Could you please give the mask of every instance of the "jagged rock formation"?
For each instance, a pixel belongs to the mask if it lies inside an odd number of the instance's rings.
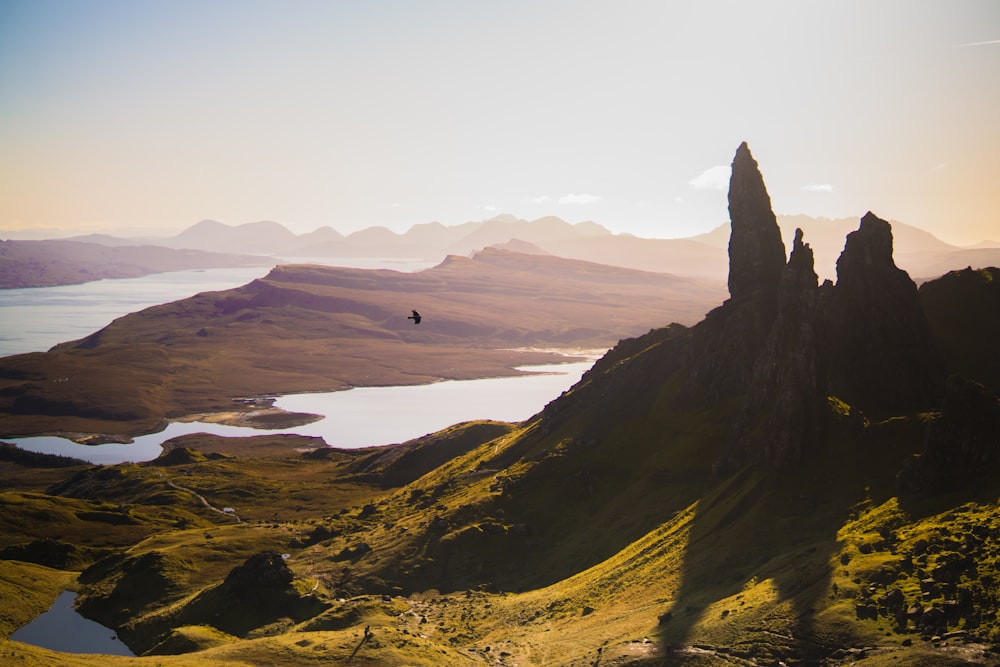
[[[893,262],[891,225],[870,212],[861,219],[858,230],[849,234],[838,264],[838,283],[818,286],[812,252],[798,229],[789,261],[776,275],[774,255],[784,247],[760,175],[744,142],[736,153],[729,197],[732,220],[729,285],[732,298],[723,308],[733,308],[740,302],[751,302],[760,314],[741,341],[751,347],[758,345],[741,417],[734,431],[733,454],[737,462],[758,461],[777,467],[798,461],[805,443],[817,441],[817,419],[828,396],[834,396],[869,415],[882,416],[928,408],[939,401],[945,370],[919,302],[916,284]],[[744,376],[743,369],[735,369],[735,375]]]
[[[729,208],[731,220],[731,235],[729,245],[730,264],[728,285],[732,299],[739,299],[759,293],[772,297],[776,294],[785,262],[785,250],[781,235],[762,176],[747,145],[744,141],[737,150],[733,161],[729,192]]]
[[[824,343],[828,350],[825,372],[830,392],[850,404],[860,406],[866,413],[882,416],[931,407],[939,401],[945,376],[940,354],[934,343],[920,303],[916,286],[906,272],[896,267],[892,257],[892,234],[890,224],[869,212],[862,219],[858,230],[848,235],[844,251],[837,263],[838,278],[835,290],[829,290],[826,298],[823,330],[827,332]]]
[[[745,403],[743,416],[736,430],[737,447],[745,456],[758,457],[777,465],[795,462],[801,454],[802,445],[816,437],[816,422],[822,406],[818,374],[816,316],[819,291],[812,250],[803,240],[802,230],[796,230],[793,248],[779,287],[778,312],[762,352],[755,362],[753,377]]]
[[[728,281],[730,297],[725,304],[709,313],[697,327],[701,332],[692,339],[692,355],[701,362],[693,366],[689,395],[682,399],[695,404],[707,401],[718,401],[724,396],[745,390],[752,377],[754,363],[767,337],[776,314],[779,287],[785,264],[785,249],[762,175],[745,141],[738,148],[733,160],[729,194],[729,207],[731,219],[731,237],[729,245],[730,268]]]
[[[725,387],[716,382],[716,397],[734,393],[744,394],[742,414],[734,428],[731,446],[720,467],[756,462],[777,468],[799,461],[807,444],[818,441],[820,416],[829,397],[836,397],[858,411],[878,417],[931,408],[939,399],[946,374],[919,300],[915,283],[893,263],[891,225],[869,212],[861,219],[859,229],[849,235],[838,263],[838,283],[819,286],[812,251],[798,229],[788,264],[774,260],[784,249],[759,171],[744,142],[736,153],[729,197],[732,220],[729,284],[732,298],[698,325],[707,333],[692,344],[704,361],[693,375],[721,379]],[[738,350],[714,363],[712,351]]]

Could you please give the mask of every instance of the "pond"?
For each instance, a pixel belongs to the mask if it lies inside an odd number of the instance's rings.
[[[112,630],[79,614],[73,606],[77,594],[70,591],[62,591],[50,609],[13,633],[10,639],[52,650],[72,653],[103,654],[126,656],[135,655],[115,634]]]

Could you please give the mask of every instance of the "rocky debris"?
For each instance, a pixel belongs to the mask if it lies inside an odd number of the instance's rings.
[[[861,219],[859,229],[848,235],[844,250],[837,262],[838,279],[834,290],[824,290],[822,331],[826,332],[822,343],[827,351],[824,372],[831,393],[871,415],[887,416],[931,408],[939,401],[945,377],[944,365],[933,339],[919,300],[916,286],[906,272],[896,267],[892,257],[892,233],[890,224],[869,212]]]
[[[1000,597],[994,576],[983,572],[982,564],[994,562],[1000,553],[1000,521],[982,506],[970,503],[928,520],[934,528],[918,530],[916,539],[906,537],[914,532],[912,526],[897,530],[884,526],[878,531],[886,537],[879,546],[879,566],[854,582],[858,585],[855,609],[857,618],[863,620],[888,619],[897,633],[917,633],[925,639],[952,638],[987,639],[1000,604]],[[858,550],[863,554],[867,551],[858,544]]]
[[[731,222],[731,235],[729,245],[730,265],[728,283],[730,294],[733,299],[740,299],[760,292],[772,298],[776,295],[785,264],[785,250],[781,235],[762,176],[747,145],[744,141],[737,150],[733,161],[729,192],[729,207]]]

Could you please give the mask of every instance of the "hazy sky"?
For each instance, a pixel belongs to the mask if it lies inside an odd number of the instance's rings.
[[[400,231],[420,222],[462,223],[508,212],[527,219],[554,214],[572,222],[594,220],[614,231],[653,237],[679,237],[708,230],[727,220],[725,187],[734,150],[746,139],[762,170],[777,213],[859,217],[867,211],[922,227],[955,244],[1000,238],[1000,0],[729,1],[456,1],[0,0],[0,230],[52,226],[87,231],[120,228],[183,228],[207,217],[231,224],[269,219],[302,233],[327,224],[345,233],[376,224]]]

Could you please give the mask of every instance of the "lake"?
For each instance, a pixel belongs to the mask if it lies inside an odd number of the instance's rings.
[[[324,420],[296,428],[271,431],[202,423],[171,423],[163,432],[137,437],[133,443],[86,446],[58,437],[4,439],[30,451],[71,456],[102,465],[157,458],[164,440],[184,434],[204,432],[233,437],[279,432],[322,437],[331,446],[349,448],[398,443],[433,432],[459,422],[477,419],[522,421],[536,414],[545,404],[576,383],[594,361],[590,360],[532,368],[533,374],[516,377],[442,382],[417,386],[375,387],[278,397],[275,406],[291,411],[326,415]],[[235,288],[267,274],[269,267],[170,272],[132,279],[104,280],[70,286],[0,290],[0,355],[44,351],[59,343],[84,337],[128,313],[202,292]],[[298,258],[301,263],[320,263],[357,268],[387,268],[407,272],[428,268],[432,262],[387,258]]]
[[[56,344],[82,338],[101,329],[118,317],[152,306],[189,297],[201,292],[229,289],[243,285],[267,274],[272,267],[251,267],[184,271],[156,274],[139,278],[92,281],[84,284],[51,287],[0,289],[0,356],[48,350]]]
[[[18,629],[11,635],[10,639],[52,650],[66,652],[90,654],[105,654],[127,656],[135,655],[123,642],[116,637],[114,631],[79,614],[73,606],[77,594],[70,591],[62,591],[50,609],[37,617],[30,623]]]
[[[278,433],[290,433],[322,437],[329,446],[350,448],[399,443],[437,431],[456,423],[479,419],[521,422],[539,412],[546,404],[576,383],[594,361],[590,359],[570,363],[525,367],[531,374],[513,377],[439,382],[425,385],[354,388],[344,391],[279,396],[274,405],[287,410],[326,415],[323,420],[298,427],[269,430],[195,422],[171,422],[164,431],[138,437],[130,444],[81,445],[60,437],[2,438],[28,451],[69,456],[104,465],[151,460],[161,453],[163,440],[191,433],[209,433],[231,437]]]

